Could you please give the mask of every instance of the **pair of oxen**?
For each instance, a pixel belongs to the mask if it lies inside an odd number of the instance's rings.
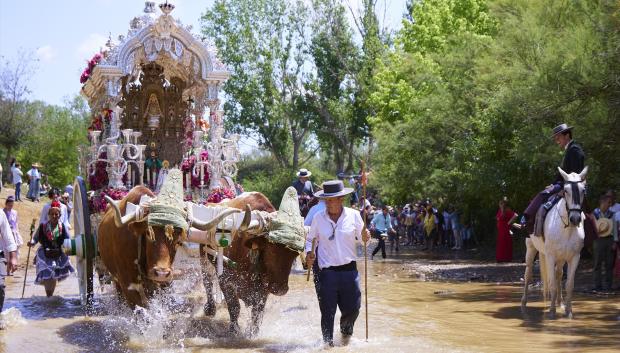
[[[185,240],[198,238],[202,234],[210,234],[211,241],[201,241],[201,260],[203,283],[207,293],[207,301],[204,306],[205,316],[215,316],[216,305],[212,292],[214,281],[218,281],[226,302],[230,318],[230,329],[234,334],[239,332],[238,318],[240,313],[240,299],[251,309],[250,335],[255,335],[259,330],[268,294],[283,295],[288,292],[288,279],[293,262],[299,254],[304,235],[303,220],[299,214],[295,190],[290,187],[286,192],[278,212],[264,195],[256,192],[246,193],[216,205],[206,205],[210,219],[199,219],[190,211],[196,205],[186,202],[187,222],[192,227],[187,231],[169,225],[161,226],[150,226],[146,221],[149,210],[149,203],[140,205],[140,200],[157,197],[145,186],[136,186],[120,201],[107,200],[110,204],[99,226],[97,243],[101,260],[110,274],[117,290],[131,307],[140,306],[146,307],[154,294],[169,285],[173,279],[173,264],[178,246]],[[224,266],[219,276],[213,264],[217,247],[212,236],[216,232],[232,232],[232,241],[228,247],[218,249],[237,266]],[[276,228],[289,234],[297,246],[276,241],[269,235]]]

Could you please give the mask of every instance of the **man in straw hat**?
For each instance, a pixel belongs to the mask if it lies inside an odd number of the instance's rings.
[[[564,182],[563,178],[558,172],[553,183],[549,185],[541,192],[534,197],[524,212],[520,224],[514,224],[518,228],[526,228],[528,233],[538,236],[542,235],[543,223],[547,211],[552,207],[553,203],[557,198],[549,199],[561,190]],[[564,123],[555,127],[551,137],[557,145],[565,151],[561,167],[567,174],[574,173],[579,173],[584,169],[585,163],[585,154],[581,146],[573,141],[572,134],[572,127]]]
[[[614,241],[618,241],[618,236],[617,227],[614,223],[613,218],[613,213],[610,209],[611,203],[611,198],[604,194],[599,201],[599,208],[595,209],[593,214],[596,219],[597,237],[594,241],[593,245],[594,257],[594,267],[593,271],[594,285],[594,291],[604,290],[608,290],[612,288],[612,284],[614,260]],[[604,276],[602,279],[602,273],[604,269]]]
[[[314,196],[313,186],[309,178],[312,174],[309,170],[302,168],[296,174],[298,179],[293,182],[292,186],[296,189],[298,196],[306,195],[311,197]]]
[[[307,264],[311,268],[316,258],[320,269],[316,286],[321,314],[321,328],[324,342],[333,347],[333,329],[336,310],[340,308],[341,313],[340,330],[343,336],[343,344],[347,343],[353,333],[354,324],[358,316],[361,302],[360,282],[356,264],[356,246],[359,241],[367,242],[370,238],[370,233],[366,229],[358,211],[343,206],[345,195],[352,193],[353,189],[344,187],[343,181],[333,180],[322,183],[323,190],[316,193],[317,197],[325,199],[326,209],[316,214],[311,224],[306,243]],[[312,252],[313,239],[317,239],[317,250]]]

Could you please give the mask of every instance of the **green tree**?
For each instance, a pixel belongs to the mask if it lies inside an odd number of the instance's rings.
[[[399,201],[414,196],[428,195],[459,204],[486,232],[492,228],[492,216],[498,199],[505,195],[512,199],[516,209],[522,209],[530,198],[553,179],[563,152],[549,139],[551,128],[563,121],[575,126],[575,137],[585,147],[590,173],[587,181],[595,198],[606,188],[618,188],[620,184],[618,169],[620,158],[616,152],[620,127],[618,116],[619,29],[618,17],[620,5],[614,1],[574,2],[511,0],[479,1],[423,0],[412,3],[410,16],[396,38],[396,49],[380,63],[375,78],[375,91],[371,98],[377,109],[377,118],[372,120],[379,147],[376,157],[378,186],[387,198]]]
[[[617,80],[620,65],[618,58],[619,4],[613,1],[563,3],[551,1],[532,4],[526,1],[500,1],[493,2],[491,8],[501,25],[496,38],[488,53],[478,59],[478,87],[486,102],[480,114],[484,122],[481,143],[481,157],[491,172],[495,169],[508,190],[521,190],[516,195],[517,204],[524,205],[530,197],[555,175],[555,167],[560,164],[562,152],[549,139],[551,127],[565,121],[576,127],[575,137],[584,147],[587,157],[586,164],[590,166],[588,181],[594,205],[598,194],[607,188],[618,188],[620,184],[618,169],[620,156],[613,152],[617,148],[620,125],[616,95],[620,87]]]
[[[404,20],[403,30],[396,36],[396,49],[384,58],[378,66],[374,79],[374,91],[370,100],[377,113],[372,121],[378,149],[374,159],[377,164],[378,178],[382,180],[382,190],[389,198],[404,200],[417,195],[441,196],[445,193],[453,193],[462,188],[463,179],[468,179],[469,170],[464,156],[477,152],[469,143],[478,130],[478,123],[474,117],[479,103],[474,88],[476,58],[485,49],[495,28],[490,20],[481,25],[475,25],[479,18],[487,18],[482,12],[487,11],[482,1],[467,1],[433,0],[414,3],[412,7],[412,20]],[[423,40],[425,33],[433,33]],[[471,8],[463,7],[466,2]]]
[[[33,118],[32,111],[28,109],[27,101],[27,97],[30,92],[29,86],[30,80],[36,71],[36,59],[33,53],[25,51],[19,51],[15,61],[10,61],[4,58],[0,58],[0,144],[6,151],[6,161],[12,158],[15,150],[24,141],[24,137],[29,133]]]
[[[345,161],[349,161],[347,169],[352,169],[354,146],[358,144],[363,136],[364,127],[360,125],[360,120],[355,115],[355,93],[357,89],[356,76],[359,70],[359,51],[353,41],[351,29],[346,17],[345,9],[339,1],[331,0],[318,0],[313,3],[315,19],[312,24],[313,32],[312,42],[310,48],[316,69],[316,79],[308,85],[306,97],[316,115],[313,126],[313,130],[318,139],[323,150],[334,158],[336,172],[342,172],[345,168]],[[361,119],[362,125],[365,125],[365,119]]]
[[[78,172],[78,153],[77,146],[87,143],[86,132],[88,117],[82,97],[77,97],[67,103],[66,107],[61,107],[38,102],[29,103],[29,108],[35,117],[34,128],[30,130],[29,134],[25,136],[23,143],[17,153],[17,159],[27,166],[36,161],[43,165],[42,172],[47,175],[50,185],[61,187],[72,182]]]
[[[244,133],[255,133],[259,138],[259,143],[273,154],[280,166],[296,168],[299,163],[300,155],[311,131],[310,126],[311,115],[307,113],[304,95],[304,71],[308,61],[308,11],[303,1],[259,0],[251,2],[240,0],[227,1],[218,0],[210,10],[202,17],[203,33],[214,40],[219,50],[219,55],[233,74],[224,87],[227,97],[226,105],[228,129]]]

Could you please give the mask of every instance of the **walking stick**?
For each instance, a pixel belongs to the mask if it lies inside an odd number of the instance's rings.
[[[314,255],[315,253],[316,242],[317,240],[315,237],[312,241],[312,247],[310,253],[310,254]],[[307,273],[307,281],[309,281],[310,275],[311,270],[312,266],[308,266]],[[316,262],[316,259],[315,260]]]
[[[30,257],[31,246],[28,246],[28,251],[26,265],[24,279],[22,292],[21,299],[25,298],[24,297],[27,274],[29,263],[29,255]],[[33,218],[30,230],[30,239],[29,243],[31,243],[33,238],[34,230],[35,230],[36,218]]]
[[[367,271],[368,273],[367,258],[367,241],[364,241],[364,291],[365,313],[365,318],[366,326],[365,324],[366,334],[366,341],[368,341],[368,334],[369,330],[368,325],[368,290],[367,288],[368,278]],[[361,176],[363,192],[363,197],[364,199],[362,207],[363,207],[363,219],[364,225],[363,229],[364,233],[367,231],[366,226],[366,185],[367,181],[365,173],[365,163],[362,159],[361,164]]]

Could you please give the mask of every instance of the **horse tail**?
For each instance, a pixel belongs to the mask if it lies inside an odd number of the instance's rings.
[[[539,267],[541,277],[542,285],[543,303],[546,303],[549,297],[549,286],[548,279],[549,277],[547,273],[546,257],[544,253],[540,252],[539,253],[539,258],[540,262]]]

